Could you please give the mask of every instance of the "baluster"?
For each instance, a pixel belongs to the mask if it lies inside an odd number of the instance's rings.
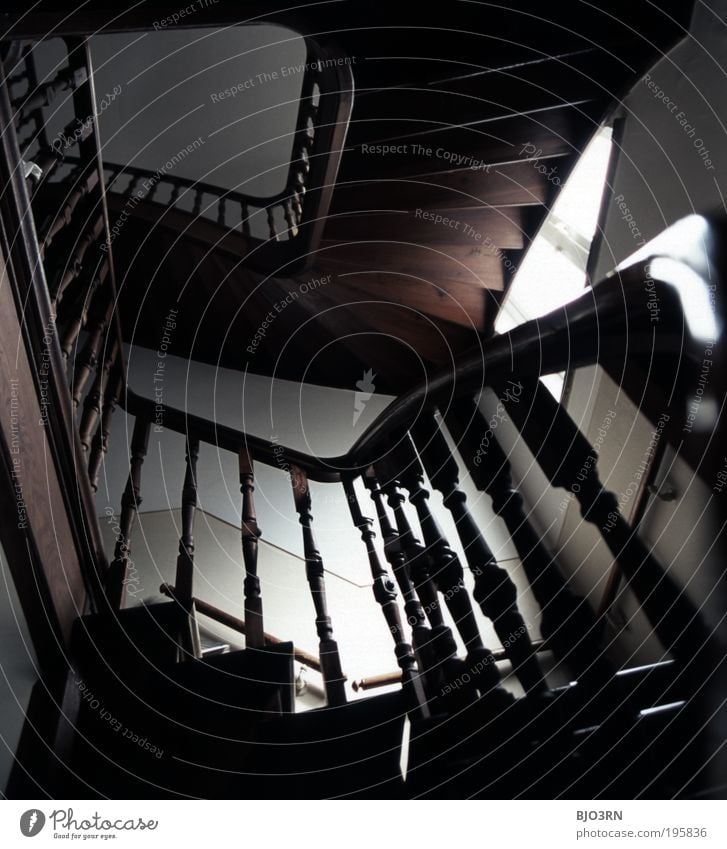
[[[204,194],[202,190],[196,188],[195,193],[192,214],[196,217],[200,216],[202,207],[203,194]]]
[[[397,444],[397,455],[403,459],[401,481],[409,493],[410,503],[416,508],[424,539],[432,564],[431,578],[437,590],[442,594],[466,648],[471,667],[478,672],[478,687],[483,693],[499,685],[500,676],[492,654],[483,644],[469,595],[464,585],[463,569],[456,554],[449,546],[440,527],[429,506],[429,493],[423,485],[423,472],[410,437],[408,435]]]
[[[249,219],[250,215],[249,208],[247,204],[241,201],[241,220],[242,232],[244,236],[249,238],[251,235],[250,223]]]
[[[172,190],[169,201],[169,206],[175,206],[179,199],[182,186],[179,182],[174,181],[172,185]]]
[[[193,437],[186,437],[186,467],[182,493],[181,522],[182,529],[180,537],[176,567],[175,590],[175,598],[185,613],[180,633],[181,660],[192,660],[201,657],[201,647],[193,596],[194,564],[194,522],[197,504],[196,466],[199,452],[199,440]]]
[[[424,414],[418,420],[413,433],[424,467],[433,486],[442,493],[444,506],[451,512],[471,571],[475,580],[474,596],[482,611],[493,623],[496,632],[526,693],[541,693],[547,691],[545,679],[528,633],[528,629],[518,608],[516,587],[506,571],[499,567],[491,550],[483,537],[466,504],[466,495],[459,487],[459,468],[433,415]]]
[[[75,409],[79,406],[85,386],[98,361],[99,352],[113,312],[114,304],[110,297],[111,293],[105,289],[101,289],[92,312],[92,318],[86,343],[77,358],[71,383],[72,399]]]
[[[103,409],[100,426],[95,433],[88,465],[88,473],[90,484],[94,492],[97,492],[101,466],[108,452],[109,439],[112,419],[118,403],[123,381],[123,377],[119,362],[117,362],[109,380],[103,402]]]
[[[292,464],[291,469],[291,480],[296,510],[303,530],[304,551],[306,566],[306,573],[316,613],[316,626],[319,639],[319,649],[323,679],[329,705],[340,705],[346,703],[344,680],[337,644],[334,639],[331,619],[328,614],[326,598],[323,561],[316,545],[312,527],[313,518],[311,510],[311,501],[307,476],[304,470]]]
[[[284,211],[285,220],[288,225],[288,238],[292,238],[298,235],[298,224],[292,201],[288,198],[284,204]]]
[[[141,182],[144,176],[140,174],[132,174],[130,181],[126,189],[123,193],[123,196],[128,199],[132,199],[134,197],[136,188]]]
[[[263,648],[265,643],[260,582],[257,574],[258,540],[261,535],[257,522],[254,501],[254,469],[253,462],[245,447],[239,449],[239,470],[242,498],[242,550],[245,569],[244,592],[244,620],[246,624],[246,646],[250,648]]]
[[[440,603],[436,590],[430,576],[430,560],[429,555],[414,534],[404,508],[405,498],[387,461],[381,461],[375,465],[376,476],[382,481],[381,490],[387,495],[388,503],[393,511],[397,528],[399,545],[403,555],[404,562],[402,571],[415,591],[420,603],[418,609],[412,605],[412,622],[415,644],[420,650],[422,665],[427,675],[427,686],[430,694],[437,694],[442,686],[457,679],[463,670],[463,666],[457,657],[457,646],[450,628],[444,624]],[[430,629],[424,627],[423,615],[429,620]]]
[[[25,122],[32,119],[32,113],[45,107],[50,107],[58,94],[73,89],[86,81],[86,75],[81,69],[65,68],[60,70],[54,78],[48,82],[35,86],[31,94],[25,99],[21,98],[13,103],[13,107],[20,110],[25,116],[19,127]]]
[[[114,342],[108,349],[100,368],[97,367],[96,376],[91,389],[85,399],[83,413],[79,429],[80,442],[84,452],[88,452],[91,445],[91,440],[103,411],[103,400],[106,390],[111,370],[116,362],[119,351],[118,342]]]
[[[406,555],[403,549],[399,533],[394,528],[390,520],[384,504],[384,494],[371,466],[364,475],[364,483],[375,506],[384,545],[384,553],[396,579],[404,601],[404,607],[408,622],[412,630],[413,646],[420,668],[426,673],[436,660],[427,649],[430,645],[431,631],[426,625],[426,617],[407,570],[406,565]]]
[[[223,196],[218,199],[218,209],[217,222],[219,225],[224,227],[226,224],[225,217],[226,219],[226,197]]]
[[[417,670],[412,646],[406,642],[397,602],[395,585],[380,561],[374,544],[375,534],[372,529],[372,520],[363,516],[354,488],[353,481],[346,477],[343,482],[353,523],[360,531],[362,540],[365,544],[373,582],[372,586],[374,598],[381,607],[386,622],[395,644],[395,653],[398,665],[402,672],[402,684],[407,700],[409,711],[417,718],[423,718],[429,715],[422,683]]]
[[[614,670],[601,651],[600,640],[602,629],[586,600],[573,592],[526,515],[521,494],[514,488],[507,457],[492,434],[476,404],[468,399],[459,399],[445,418],[457,444],[471,456],[481,459],[474,472],[478,486],[491,497],[494,512],[503,519],[519,556],[533,594],[541,610],[541,633],[555,654],[573,664],[577,676],[593,678],[594,687],[611,679]]]
[[[269,206],[266,211],[269,235],[270,240],[279,241],[279,236],[277,232],[274,213],[275,210],[275,206]]]
[[[44,256],[56,236],[66,227],[70,224],[74,213],[80,202],[95,187],[97,180],[97,172],[94,171],[83,177],[82,169],[77,169],[66,183],[77,186],[68,197],[61,210],[47,221],[44,228],[45,233],[40,240],[41,256]]]
[[[73,306],[73,313],[63,334],[61,345],[61,349],[64,360],[68,360],[82,328],[86,325],[90,306],[97,292],[108,275],[109,269],[108,258],[105,258],[99,270],[93,276],[88,288],[79,294]]]
[[[152,182],[150,187],[144,199],[146,203],[147,202],[152,202],[159,186],[161,181],[160,179],[157,179]]]
[[[131,446],[130,471],[121,501],[121,511],[118,523],[118,529],[113,561],[110,566],[106,586],[107,597],[112,609],[120,609],[123,605],[123,592],[127,582],[127,573],[130,565],[131,533],[138,509],[142,501],[140,489],[141,481],[141,469],[147,452],[151,422],[137,416],[135,423]]]
[[[97,240],[103,229],[103,221],[100,217],[84,234],[77,245],[72,258],[54,289],[53,296],[53,307],[56,313],[66,290],[70,283],[78,277],[82,271],[85,257],[88,251]]]
[[[538,382],[526,384],[523,394],[525,401],[520,398],[507,398],[503,403],[530,445],[537,445],[536,459],[553,487],[562,487],[574,494],[584,520],[597,528],[629,583],[662,644],[687,667],[695,668],[695,654],[698,650],[719,658],[720,650],[694,604],[655,560],[650,551],[621,515],[616,495],[605,488],[599,477],[598,455],[563,406]]]

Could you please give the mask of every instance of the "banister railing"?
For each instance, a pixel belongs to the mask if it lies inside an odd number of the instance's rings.
[[[244,556],[250,590],[245,596],[258,600],[257,559],[251,546],[259,534],[251,502],[253,462],[293,469],[295,502],[303,529],[308,573],[321,642],[322,668],[331,705],[343,702],[341,667],[325,596],[323,563],[312,535],[312,504],[307,496],[309,479],[343,484],[353,523],[366,547],[376,598],[392,636],[411,710],[422,716],[434,694],[447,692],[443,682],[464,678],[463,671],[477,669],[480,675],[466,674],[470,686],[456,696],[465,699],[485,695],[503,699],[495,657],[483,644],[463,580],[463,569],[430,508],[425,472],[451,512],[475,582],[475,597],[486,617],[491,619],[525,691],[537,697],[549,688],[518,605],[512,581],[496,563],[458,488],[459,471],[434,414],[439,405],[456,440],[472,446],[477,436],[471,425],[481,413],[471,399],[488,386],[496,389],[517,378],[518,400],[508,404],[512,418],[554,486],[570,487],[581,466],[589,468],[588,483],[578,490],[585,519],[598,526],[661,641],[679,662],[693,665],[695,640],[705,658],[718,658],[721,638],[707,631],[693,602],[618,519],[610,539],[603,528],[605,514],[613,511],[614,499],[601,485],[591,449],[564,409],[537,384],[539,375],[599,361],[610,367],[623,361],[624,355],[684,363],[699,357],[701,331],[683,308],[685,297],[694,298],[694,268],[685,260],[663,266],[670,273],[653,280],[647,263],[637,263],[588,291],[563,308],[488,341],[483,351],[464,361],[454,374],[441,374],[392,403],[345,455],[320,459],[138,396],[127,387],[121,401],[128,413],[149,423],[156,416],[164,427],[244,457],[240,472],[244,498],[242,517]],[[587,602],[571,590],[568,580],[531,527],[510,476],[508,459],[494,440],[477,482],[492,497],[494,510],[507,524],[543,616],[543,634],[551,648],[578,668],[582,682],[598,691],[616,672],[600,648],[601,623]],[[390,579],[377,551],[372,524],[362,513],[352,484],[360,476],[372,497],[387,559],[397,583]],[[447,605],[469,655],[457,659],[455,638],[441,616],[442,605]],[[423,544],[403,511],[404,487],[417,513]],[[406,605],[411,641],[397,619],[396,585]],[[661,304],[662,319],[655,328],[644,279]],[[262,607],[256,602],[249,610],[256,633],[262,633]],[[713,300],[712,325],[722,327],[717,303]],[[558,422],[550,437],[541,429],[552,420]],[[394,523],[389,520],[384,495],[393,511]]]

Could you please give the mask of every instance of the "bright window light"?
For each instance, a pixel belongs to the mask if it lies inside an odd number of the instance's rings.
[[[612,127],[603,127],[594,137],[584,151],[558,196],[514,277],[494,325],[496,333],[503,333],[526,321],[539,317],[573,300],[580,295],[587,284],[586,269],[589,253],[598,222],[598,218],[612,144]],[[541,380],[559,401],[562,395],[564,378],[562,374],[544,376]]]

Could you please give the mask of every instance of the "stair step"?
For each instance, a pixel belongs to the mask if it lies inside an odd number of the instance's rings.
[[[411,126],[406,133],[392,134],[387,131],[386,122],[367,122],[379,126],[374,138],[357,138],[355,119],[349,132],[339,174],[340,180],[398,178],[455,170],[472,170],[472,166],[491,165],[578,154],[586,141],[599,124],[603,110],[601,105],[591,103],[580,106],[567,106],[508,117],[466,126],[454,126],[443,129]]]
[[[569,158],[552,157],[543,162],[541,167],[529,160],[477,170],[468,168],[406,178],[372,179],[337,183],[330,213],[407,208],[444,209],[491,206],[543,205],[547,200],[557,177],[560,182],[564,181],[563,168],[570,162]]]
[[[438,243],[462,245],[474,247],[481,246],[497,247],[505,249],[522,249],[524,245],[523,226],[523,215],[519,206],[493,209],[487,207],[441,210],[406,209],[401,207],[398,211],[375,213],[346,213],[329,217],[325,230],[325,239],[339,241],[398,240],[419,244],[434,245]]]
[[[316,257],[316,267],[338,274],[356,271],[403,273],[421,278],[434,284],[456,299],[475,298],[470,289],[487,289],[500,291],[503,287],[502,254],[486,247],[444,243],[428,245],[383,240],[379,241],[355,242],[324,240]]]

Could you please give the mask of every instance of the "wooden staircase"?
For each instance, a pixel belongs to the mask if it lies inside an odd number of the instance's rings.
[[[564,174],[602,114],[606,96],[582,70],[599,67],[613,90],[619,65],[641,42],[627,40],[602,66],[555,20],[553,53],[534,59],[531,46],[495,45],[492,65],[460,73],[451,36],[431,27],[420,43],[442,68],[399,53],[401,22],[371,40],[376,14],[354,2],[351,20],[364,14],[347,37],[348,56],[372,44],[360,77],[360,111],[354,115],[330,209],[295,208],[300,156],[286,194],[272,203],[264,255],[273,265],[238,267],[256,237],[245,229],[253,199],[236,197],[239,232],[228,225],[229,197],[207,186],[175,184],[195,195],[192,215],[143,197],[118,240],[111,240],[113,215],[128,199],[101,160],[87,39],[69,35],[69,64],[59,80],[37,92],[27,42],[16,40],[3,55],[3,221],[23,236],[11,245],[3,231],[18,343],[37,362],[48,356],[50,458],[68,489],[55,503],[26,505],[40,527],[43,507],[61,511],[71,529],[67,549],[78,555],[72,595],[60,593],[64,576],[47,546],[32,565],[38,586],[23,583],[24,597],[46,652],[8,795],[13,798],[51,797],[275,798],[286,797],[456,798],[694,796],[721,793],[725,715],[721,685],[727,653],[724,627],[709,628],[697,603],[619,515],[616,496],[605,487],[597,455],[568,413],[539,385],[539,376],[599,362],[616,376],[646,366],[671,393],[668,408],[676,429],[663,437],[678,444],[687,369],[704,358],[704,342],[687,309],[696,285],[719,336],[712,341],[715,363],[724,359],[724,302],[706,295],[724,273],[725,221],[695,216],[659,244],[561,309],[483,342],[496,300],[507,284],[505,260],[523,251],[553,192],[535,164],[548,158]],[[345,365],[386,365],[391,386],[407,387],[343,456],[314,457],[142,397],[128,383],[122,351],[150,278],[138,272],[171,246],[169,265],[153,271],[187,289],[191,262],[201,284],[182,304],[179,335],[195,354],[190,327],[203,332],[204,356],[219,350],[219,303],[204,322],[195,308],[219,291],[224,309],[236,310],[255,289],[247,327],[305,283],[312,297],[294,299],[275,331],[290,334],[303,317],[317,322],[310,350],[329,346]],[[532,526],[506,454],[476,401],[486,387],[495,391],[550,485],[573,493],[585,521],[599,530],[669,660],[633,670],[605,650],[605,617],[574,589],[571,578]],[[324,564],[315,536],[311,480],[343,488],[356,536],[369,564],[373,600],[390,638],[401,687],[394,693],[351,702],[334,626],[347,611],[330,609]],[[300,651],[266,634],[258,552],[255,481],[260,464],[287,469],[301,534],[326,707],[296,714],[293,663]],[[202,444],[235,455],[239,470],[244,649],[206,656],[200,634],[194,534],[199,450]],[[167,602],[125,610],[124,591],[133,563],[134,529],[143,496],[144,459],[156,447],[153,422],[185,438],[182,508],[175,581]],[[459,479],[468,471],[509,532],[535,598],[547,649],[571,672],[571,684],[554,686],[519,608],[516,586],[470,513]],[[107,455],[112,416],[119,405],[135,422],[113,553],[101,550],[92,501]],[[44,137],[42,103],[70,86],[85,133],[72,160]],[[523,697],[504,687],[502,662],[484,642],[474,607],[490,620]],[[435,490],[453,518],[465,557],[460,561],[431,506]],[[456,46],[469,66],[482,51],[483,34],[457,30]],[[429,145],[435,153],[370,154],[364,144]],[[154,215],[159,234],[136,266],[128,258]],[[531,102],[546,67],[562,90]],[[508,114],[498,98],[482,98],[483,79],[507,90]],[[663,315],[655,326],[644,296],[648,278]],[[399,356],[402,343],[424,361],[422,376]],[[723,373],[708,387],[718,408],[727,392]],[[13,542],[36,544],[41,534],[23,536],[13,516]],[[30,377],[25,388],[40,400],[48,387]],[[501,41],[508,32],[499,11],[491,20]],[[724,422],[704,440],[722,446]],[[456,99],[461,123],[451,126],[447,110]],[[460,468],[447,439],[461,447],[466,468]],[[462,221],[484,237],[472,246]],[[51,176],[70,164],[71,174],[62,184]],[[305,250],[284,248],[305,232]],[[396,336],[373,348],[367,335]],[[727,607],[720,575],[712,590]],[[281,214],[291,239],[278,240]],[[215,215],[201,221],[205,196]],[[538,28],[524,17],[523,39]],[[465,568],[473,577],[474,593],[465,589]],[[36,616],[46,604],[50,626]],[[474,338],[476,354],[461,355]]]

